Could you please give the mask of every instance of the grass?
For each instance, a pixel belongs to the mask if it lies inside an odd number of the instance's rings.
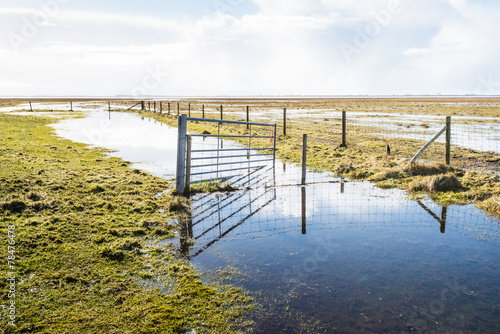
[[[242,290],[226,285],[205,283],[189,263],[175,256],[175,247],[171,242],[164,245],[161,241],[174,237],[175,226],[170,221],[190,207],[188,201],[168,195],[156,196],[174,185],[170,182],[130,168],[128,163],[117,158],[106,157],[106,151],[88,148],[84,145],[56,138],[48,126],[53,120],[41,117],[6,115],[0,113],[0,232],[4,241],[0,246],[2,265],[0,272],[0,290],[1,304],[6,305],[15,299],[16,307],[15,327],[8,325],[4,317],[0,326],[3,333],[181,333],[192,328],[199,332],[230,333],[249,325],[240,321],[242,315],[251,307],[249,298]],[[13,271],[7,268],[9,226],[15,230],[15,266]],[[16,293],[14,299],[10,299],[7,278],[16,278]]]
[[[199,182],[191,184],[190,190],[190,194],[204,193],[223,192],[229,192],[238,190],[238,189],[226,181],[220,180],[212,180],[214,181]]]

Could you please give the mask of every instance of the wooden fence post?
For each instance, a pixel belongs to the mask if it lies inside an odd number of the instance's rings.
[[[154,101],[153,111],[156,113],[156,101]]]
[[[446,165],[450,165],[451,163],[451,116],[447,116],[446,119],[446,155],[445,159]]]
[[[186,144],[187,122],[187,115],[183,115],[178,118],[178,146],[177,159],[176,182],[176,189],[178,193],[182,195],[185,191],[186,169]]]
[[[220,119],[223,120],[223,107],[221,104],[220,109]]]
[[[160,100],[160,114],[162,114],[162,103]]]
[[[70,111],[73,111],[72,103],[70,100]]]
[[[191,117],[191,105],[192,104],[188,103],[188,116]]]
[[[424,151],[441,136],[448,128],[448,126],[445,126],[429,141],[424,145],[410,161],[407,166],[408,167],[415,162]]]
[[[171,112],[171,105],[169,101],[168,103],[168,111],[167,112],[169,116]]]
[[[205,108],[203,104],[202,107],[202,118],[205,118]]]
[[[340,146],[340,147],[347,148],[346,138],[347,126],[347,113],[346,111],[342,111],[342,142]]]
[[[284,108],[283,115],[283,135],[286,136],[286,126],[287,126],[286,122],[287,112],[286,108]]]
[[[108,110],[110,113],[111,109],[111,105],[109,101],[108,103]]]
[[[302,162],[302,177],[301,184],[304,185],[306,184],[307,163],[307,134],[303,134],[303,143]]]
[[[177,103],[177,116],[181,115],[180,114],[180,103]]]
[[[249,121],[249,106],[247,106],[246,109],[246,122],[248,123]],[[249,129],[249,126],[251,125],[247,124],[247,129]]]
[[[141,101],[141,110],[145,110],[145,105],[144,101]]]
[[[30,111],[33,112],[32,106],[32,102],[31,101],[29,102],[30,106]]]

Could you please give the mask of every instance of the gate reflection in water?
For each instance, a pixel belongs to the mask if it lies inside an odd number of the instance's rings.
[[[500,332],[499,314],[500,310],[499,219],[488,217],[472,206],[439,207],[430,200],[410,201],[400,190],[380,190],[367,183],[345,182],[341,179],[305,186],[275,186],[268,180],[242,191],[193,197],[192,214],[181,221],[180,251],[202,269],[212,271],[232,265],[243,274],[244,279],[235,283],[256,294],[266,309],[255,318],[257,329],[266,332],[277,332],[287,329],[296,331],[306,325],[313,332],[321,330],[358,333],[375,331],[396,332],[415,330],[422,332],[438,328],[451,330]]]

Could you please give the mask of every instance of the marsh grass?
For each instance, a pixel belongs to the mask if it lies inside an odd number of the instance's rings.
[[[230,286],[204,283],[190,264],[173,256],[173,245],[158,249],[148,247],[146,240],[161,240],[174,237],[174,227],[168,222],[188,207],[188,203],[168,194],[156,196],[165,190],[173,187],[172,183],[128,167],[128,163],[116,158],[107,158],[105,150],[89,149],[84,145],[57,138],[47,125],[55,120],[42,117],[21,116],[0,114],[0,234],[6,237],[9,224],[16,227],[16,327],[7,326],[4,320],[0,326],[2,333],[178,333],[193,329],[199,332],[228,333],[237,331],[239,319],[250,306],[250,300],[242,290]],[[9,301],[6,279],[10,277],[4,260],[0,272],[0,298],[5,306]],[[0,258],[7,259],[7,242],[0,246]],[[168,293],[161,292],[160,286],[175,283]],[[144,278],[155,283],[143,286]]]
[[[225,192],[230,192],[238,190],[238,188],[234,186],[227,181],[221,180],[212,180],[214,181],[198,182],[191,184],[190,190],[190,194],[204,193]]]
[[[496,195],[491,197],[487,200],[484,201],[478,206],[482,209],[497,216],[500,216],[500,196]]]

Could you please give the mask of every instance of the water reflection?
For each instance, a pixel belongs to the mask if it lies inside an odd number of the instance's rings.
[[[432,217],[440,224],[440,229],[441,233],[445,234],[446,224],[447,212],[447,208],[448,207],[444,206],[441,208],[441,218],[440,218],[431,210],[419,200],[417,200],[417,203]]]
[[[249,189],[233,193],[204,195],[193,198],[193,214],[184,221],[181,247],[182,253],[199,267],[210,271],[234,265],[245,277],[236,283],[253,293],[266,309],[254,318],[258,332],[273,333],[287,330],[295,333],[305,327],[311,332],[369,333],[374,332],[435,331],[439,326],[451,333],[465,327],[463,332],[488,329],[500,330],[500,323],[496,317],[500,311],[500,294],[497,287],[500,283],[500,266],[497,260],[500,255],[499,238],[500,232],[498,219],[488,217],[472,206],[441,207],[428,200],[410,201],[402,191],[378,189],[367,183],[357,183],[339,180],[304,186],[267,186],[257,183]],[[458,314],[463,320],[452,323]]]
[[[52,125],[57,135],[70,140],[108,149],[113,151],[108,155],[122,158],[133,163],[132,167],[144,170],[154,175],[166,178],[170,178],[174,176],[176,168],[177,136],[177,129],[159,124],[155,124],[150,118],[146,118],[131,114],[103,111],[88,112],[87,118],[68,119]]]
[[[191,213],[183,216],[180,220],[180,251],[183,256],[188,259],[194,258],[244,224],[253,216],[260,211],[276,200],[276,188],[265,188],[262,193],[256,194],[252,197],[252,192],[248,190],[241,192],[236,192],[225,194],[216,194],[212,196],[205,196],[201,197],[194,202],[201,210],[196,213],[197,218],[194,221]],[[197,240],[196,249],[190,253],[190,249]],[[206,238],[210,233],[211,237]],[[235,217],[240,217],[237,219],[232,219]]]

